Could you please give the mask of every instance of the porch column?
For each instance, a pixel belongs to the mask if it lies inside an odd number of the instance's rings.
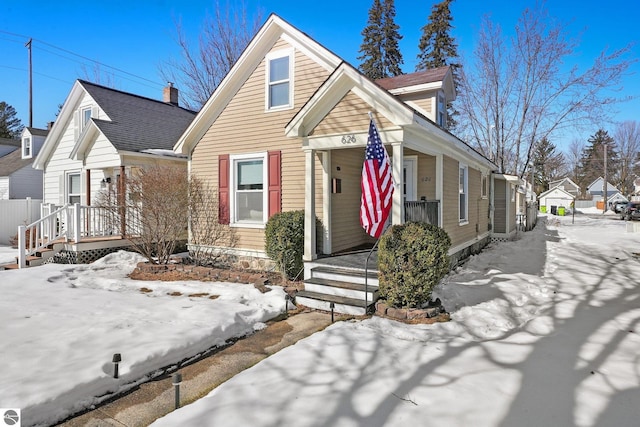
[[[315,150],[305,150],[305,215],[304,238],[304,252],[303,261],[311,261],[316,258],[316,236],[315,213]]]
[[[86,173],[86,181],[85,185],[86,189],[86,204],[87,206],[91,206],[91,170],[87,168]]]
[[[403,179],[403,173],[404,163],[402,142],[397,143],[392,143],[392,151],[393,155],[392,168],[394,183],[395,183],[392,204],[392,225],[398,225],[404,223],[404,211],[403,190],[404,186]]]
[[[436,181],[435,190],[435,196],[436,200],[439,200],[438,207],[438,226],[443,227],[443,206],[444,202],[443,197],[444,193],[443,188],[444,183],[443,158],[443,154],[438,154],[435,156],[436,160],[436,164],[435,177]]]
[[[332,183],[331,172],[332,168],[331,159],[331,151],[324,151],[322,154],[323,180],[323,224],[324,228],[323,239],[323,254],[330,254],[332,250],[331,227],[331,209],[332,187]]]

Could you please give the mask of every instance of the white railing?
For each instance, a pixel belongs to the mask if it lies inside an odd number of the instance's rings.
[[[119,235],[119,220],[118,215],[108,209],[77,204],[72,205],[56,206],[52,204],[43,204],[41,208],[41,218],[28,226],[18,226],[18,264],[20,269],[26,267],[26,258],[31,255],[57,241],[67,242],[71,240],[78,244],[84,238],[114,236]]]

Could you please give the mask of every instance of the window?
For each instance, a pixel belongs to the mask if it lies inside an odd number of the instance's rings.
[[[71,204],[77,203],[81,203],[81,177],[79,173],[73,173],[67,175],[67,202]]]
[[[91,117],[91,111],[92,111],[91,107],[88,107],[81,109],[81,130],[85,130],[84,129],[87,123]]]
[[[468,220],[468,170],[467,166],[460,165],[459,170],[459,219],[461,223],[466,223]]]
[[[488,176],[483,174],[482,176],[481,185],[481,198],[483,199],[487,199],[488,197]]]
[[[265,225],[267,214],[267,196],[266,185],[267,179],[266,172],[266,154],[254,155],[232,156],[232,174],[231,178],[232,182],[231,209],[232,216],[230,221],[234,223]]]
[[[438,125],[442,127],[446,127],[446,106],[444,94],[440,93],[438,95],[437,117],[437,121]]]
[[[31,138],[27,137],[25,137],[24,139],[23,137],[22,145],[23,149],[22,156],[24,158],[31,158],[32,156],[32,151]]]
[[[290,50],[275,52],[267,56],[267,110],[278,109],[282,109],[292,107],[293,92],[292,77],[292,55]]]

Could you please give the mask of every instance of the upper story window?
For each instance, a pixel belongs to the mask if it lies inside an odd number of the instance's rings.
[[[32,156],[32,141],[30,137],[24,137],[22,141],[22,158],[31,158]]]
[[[460,165],[459,168],[459,219],[460,223],[464,223],[468,222],[468,167],[464,165]]]
[[[263,226],[266,222],[267,210],[268,205],[266,188],[267,178],[266,153],[257,154],[230,156],[232,168],[231,173],[231,223],[247,225]]]
[[[438,94],[437,113],[437,124],[442,127],[446,129],[446,104],[444,95],[441,93]]]
[[[286,50],[273,52],[266,56],[266,62],[267,71],[266,82],[266,104],[267,110],[284,109],[293,107],[293,51],[289,49]]]
[[[81,109],[81,130],[84,130],[85,127],[92,115],[92,111],[91,107],[86,107]]]

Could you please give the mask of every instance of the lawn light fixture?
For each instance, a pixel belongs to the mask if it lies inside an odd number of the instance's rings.
[[[114,365],[114,369],[113,378],[117,379],[119,376],[119,371],[118,373],[119,368],[119,364],[122,360],[121,355],[120,353],[115,353],[112,358],[112,362]]]
[[[285,306],[284,313],[287,314],[288,312],[289,306],[288,308],[290,299],[291,301],[291,296],[287,293],[285,293]]]
[[[182,381],[182,377],[181,374],[177,372],[173,374],[172,379],[172,385],[174,386],[175,396],[175,409],[178,409],[180,406],[180,385]]]
[[[331,318],[331,323],[334,323],[334,314],[335,304],[334,302],[330,302]]]

